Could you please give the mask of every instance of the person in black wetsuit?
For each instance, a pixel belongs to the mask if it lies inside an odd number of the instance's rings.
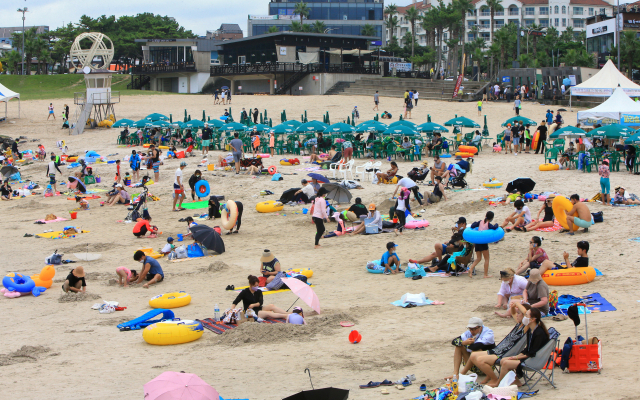
[[[231,309],[236,309],[238,304],[242,301],[243,305],[243,311],[253,310],[259,318],[265,319],[269,318],[274,319],[286,319],[290,313],[287,312],[279,308],[272,304],[264,305],[263,302],[263,294],[259,286],[259,281],[257,277],[252,275],[248,275],[249,287],[242,290],[233,302]]]
[[[202,179],[202,174],[200,170],[195,170],[194,174],[190,177],[188,183],[191,190],[191,193],[192,201],[195,201],[196,195],[195,187],[196,183]]]

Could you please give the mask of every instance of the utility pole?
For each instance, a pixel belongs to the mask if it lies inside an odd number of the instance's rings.
[[[617,7],[616,5],[617,12],[615,18],[616,18],[615,25],[616,38],[617,56],[617,67],[619,71],[620,69],[620,41],[619,34],[620,36],[619,25],[620,11],[619,0],[617,0]],[[630,77],[631,75],[631,70],[630,72]]]
[[[23,7],[25,8],[18,9],[17,12],[21,12],[22,14],[23,29],[22,32],[22,75],[24,75],[25,52],[25,13],[28,12],[28,7]]]

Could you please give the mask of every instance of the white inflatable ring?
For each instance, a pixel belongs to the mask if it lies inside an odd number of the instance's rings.
[[[235,226],[237,219],[238,215],[238,211],[236,203],[232,200],[228,200],[226,204],[226,209],[221,210],[221,225],[227,230],[231,230]]]

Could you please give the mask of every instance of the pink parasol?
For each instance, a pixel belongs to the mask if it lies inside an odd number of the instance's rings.
[[[144,385],[144,400],[181,400],[185,399],[192,400],[220,400],[218,392],[195,374],[181,373],[170,371],[166,371]]]
[[[293,293],[295,294],[309,306],[319,314],[321,313],[320,305],[319,300],[317,296],[311,287],[307,284],[297,279],[293,278],[282,278],[282,280]]]

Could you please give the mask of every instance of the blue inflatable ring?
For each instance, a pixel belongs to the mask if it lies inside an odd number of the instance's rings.
[[[468,242],[474,244],[487,244],[496,242],[503,238],[505,233],[502,228],[494,229],[488,229],[483,231],[479,231],[478,228],[466,228],[463,232],[463,238]]]
[[[452,157],[451,154],[445,153],[446,154],[442,154],[438,157],[443,158],[450,158]]]
[[[5,288],[9,290],[23,293],[32,292],[35,286],[35,282],[28,276],[24,276],[18,273],[9,273],[3,278],[2,283]]]
[[[209,196],[210,192],[210,187],[207,181],[205,180],[201,180],[196,183],[194,188],[197,196],[201,198]]]

